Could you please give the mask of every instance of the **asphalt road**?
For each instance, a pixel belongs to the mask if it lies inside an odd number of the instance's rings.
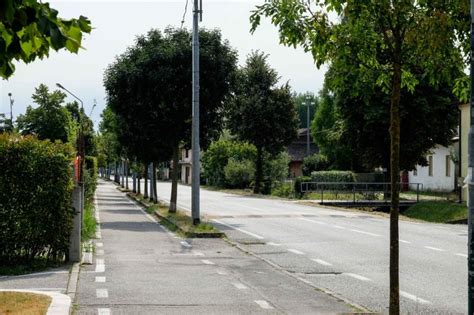
[[[76,314],[251,314],[300,314],[345,313],[355,310],[344,302],[320,292],[283,272],[250,255],[244,253],[220,239],[201,239],[185,240],[164,229],[152,217],[131,201],[110,182],[99,181],[97,192],[97,213],[100,220],[100,227],[95,244],[95,256],[93,265],[85,265],[81,266],[78,292],[76,298]]]
[[[303,205],[294,202],[241,196],[202,189],[201,194],[201,213],[209,217],[233,240],[240,243],[250,251],[298,276],[302,279],[375,312],[387,312],[389,296],[389,222],[387,218],[361,212],[343,211]],[[423,223],[400,221],[400,270],[401,308],[403,313],[448,314],[467,313],[467,226]],[[178,191],[178,207],[189,212],[191,201],[191,188],[180,184]],[[169,200],[171,186],[170,182],[158,182],[158,199]]]

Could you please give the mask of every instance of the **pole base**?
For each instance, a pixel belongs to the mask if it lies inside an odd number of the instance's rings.
[[[200,219],[198,218],[194,218],[193,221],[193,225],[197,225],[200,224]]]

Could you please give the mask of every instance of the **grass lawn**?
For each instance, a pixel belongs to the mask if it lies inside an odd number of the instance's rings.
[[[458,220],[467,219],[467,208],[465,204],[461,204],[449,202],[441,201],[423,201],[408,208],[403,214],[403,215],[408,217],[422,220],[431,222],[444,223]]]
[[[0,314],[29,314],[33,315],[40,314],[46,314],[48,308],[51,302],[51,298],[48,296],[29,293],[17,292],[10,292],[6,291],[4,292],[0,292]]]
[[[81,237],[83,242],[88,240],[94,238],[96,232],[96,228],[97,224],[95,217],[95,210],[94,206],[92,202],[88,202],[85,204],[84,211],[84,216],[83,220]]]

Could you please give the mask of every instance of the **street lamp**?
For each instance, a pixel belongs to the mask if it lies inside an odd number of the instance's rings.
[[[83,125],[82,116],[84,112],[83,101],[74,94],[59,83],[56,83],[56,86],[61,89],[65,91],[79,101],[81,105],[81,112],[79,116],[79,135],[78,152],[80,157],[79,166],[79,182],[82,183],[83,181],[83,163],[85,156],[84,140],[83,129]]]
[[[312,96],[308,95],[306,97],[306,103],[305,100],[302,104],[303,106],[306,105],[307,107],[307,119],[306,123],[307,131],[307,154],[305,155],[309,156],[310,154],[310,104],[312,107],[316,103],[312,102],[311,101],[311,97]]]
[[[12,99],[12,93],[8,93],[8,94],[10,101],[10,113],[11,125],[12,130],[13,128],[13,113],[12,108],[14,103],[14,99]]]

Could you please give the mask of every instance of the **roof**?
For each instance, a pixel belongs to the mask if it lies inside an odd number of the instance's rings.
[[[287,151],[291,158],[291,162],[302,161],[307,155],[307,128],[303,128],[298,130],[298,138],[295,140],[288,146]],[[318,147],[312,142],[312,138],[310,134],[310,155],[320,152],[319,151]]]

